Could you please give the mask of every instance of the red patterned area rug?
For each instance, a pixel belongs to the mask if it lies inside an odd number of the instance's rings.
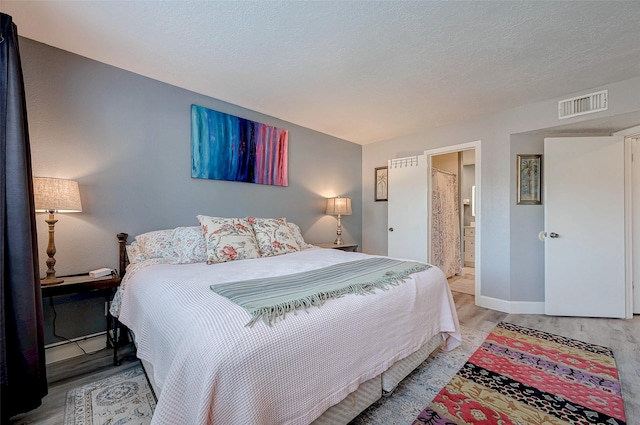
[[[596,424],[617,425],[626,423],[623,402],[616,363],[611,350],[607,348],[536,330],[501,322],[489,335],[481,346],[454,377],[416,418],[412,425],[428,424],[432,425],[455,424],[549,424]]]

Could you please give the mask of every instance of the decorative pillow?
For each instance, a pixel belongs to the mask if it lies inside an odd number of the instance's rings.
[[[166,230],[161,230],[148,232],[135,237],[135,241],[137,242],[140,252],[148,258],[173,258],[175,254],[173,247],[173,229]]]
[[[129,261],[129,264],[134,264],[139,263],[147,259],[148,257],[140,252],[138,243],[134,240],[131,244],[126,246],[127,257]]]
[[[253,229],[249,220],[238,218],[223,218],[198,215],[197,217],[202,228],[207,248],[207,264],[211,264],[236,260],[258,258],[260,257],[260,253]]]
[[[248,217],[247,219],[251,224],[255,233],[261,256],[264,257],[274,256],[299,251],[300,248],[284,218],[260,218]]]
[[[205,239],[202,228],[198,226],[193,226],[191,227],[178,227],[173,230],[173,248],[175,252],[175,261],[180,264],[206,262],[207,260],[207,248]]]
[[[314,245],[306,243],[302,235],[300,227],[296,224],[291,222],[287,222],[287,224],[291,231],[300,249],[305,249],[312,248],[315,246]]]

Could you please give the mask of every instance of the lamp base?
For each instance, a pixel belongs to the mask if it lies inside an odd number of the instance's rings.
[[[337,232],[336,230],[337,237],[334,242],[335,245],[342,245],[343,243],[343,241],[341,237],[342,232],[341,227],[341,214],[337,214]]]
[[[56,262],[55,258],[54,258],[56,251],[54,239],[54,227],[58,220],[55,220],[54,216],[55,210],[49,210],[49,219],[44,221],[48,224],[49,241],[48,242],[47,251],[48,258],[46,262],[48,268],[46,272],[46,277],[41,279],[41,286],[53,285],[63,283],[64,279],[56,277],[56,272],[54,267]]]
[[[64,279],[55,277],[53,278],[44,278],[40,280],[41,286],[45,286],[63,283],[64,281]]]

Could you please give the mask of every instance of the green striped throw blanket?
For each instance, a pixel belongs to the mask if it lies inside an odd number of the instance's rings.
[[[210,286],[211,290],[245,308],[253,316],[246,326],[251,326],[261,318],[270,326],[278,318],[284,318],[286,313],[302,308],[322,305],[327,299],[340,297],[346,294],[358,294],[365,295],[374,293],[376,288],[385,290],[390,286],[396,286],[410,275],[431,268],[428,264],[377,257],[338,264],[318,269],[289,275],[232,282]]]

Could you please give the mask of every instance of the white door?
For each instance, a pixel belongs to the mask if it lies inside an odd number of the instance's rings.
[[[632,225],[633,231],[632,242],[633,246],[632,250],[633,256],[633,283],[634,281],[633,295],[634,299],[633,304],[633,312],[640,315],[640,138],[634,138],[632,141],[632,150],[634,159],[632,163]]]
[[[394,159],[388,161],[388,255],[392,257],[414,260],[424,262],[428,262],[427,233],[427,168],[426,159],[424,155]]]
[[[610,137],[567,138],[548,138],[544,140],[543,189],[546,239],[545,244],[545,313],[551,315],[625,318],[625,220],[624,139],[620,136]]]

